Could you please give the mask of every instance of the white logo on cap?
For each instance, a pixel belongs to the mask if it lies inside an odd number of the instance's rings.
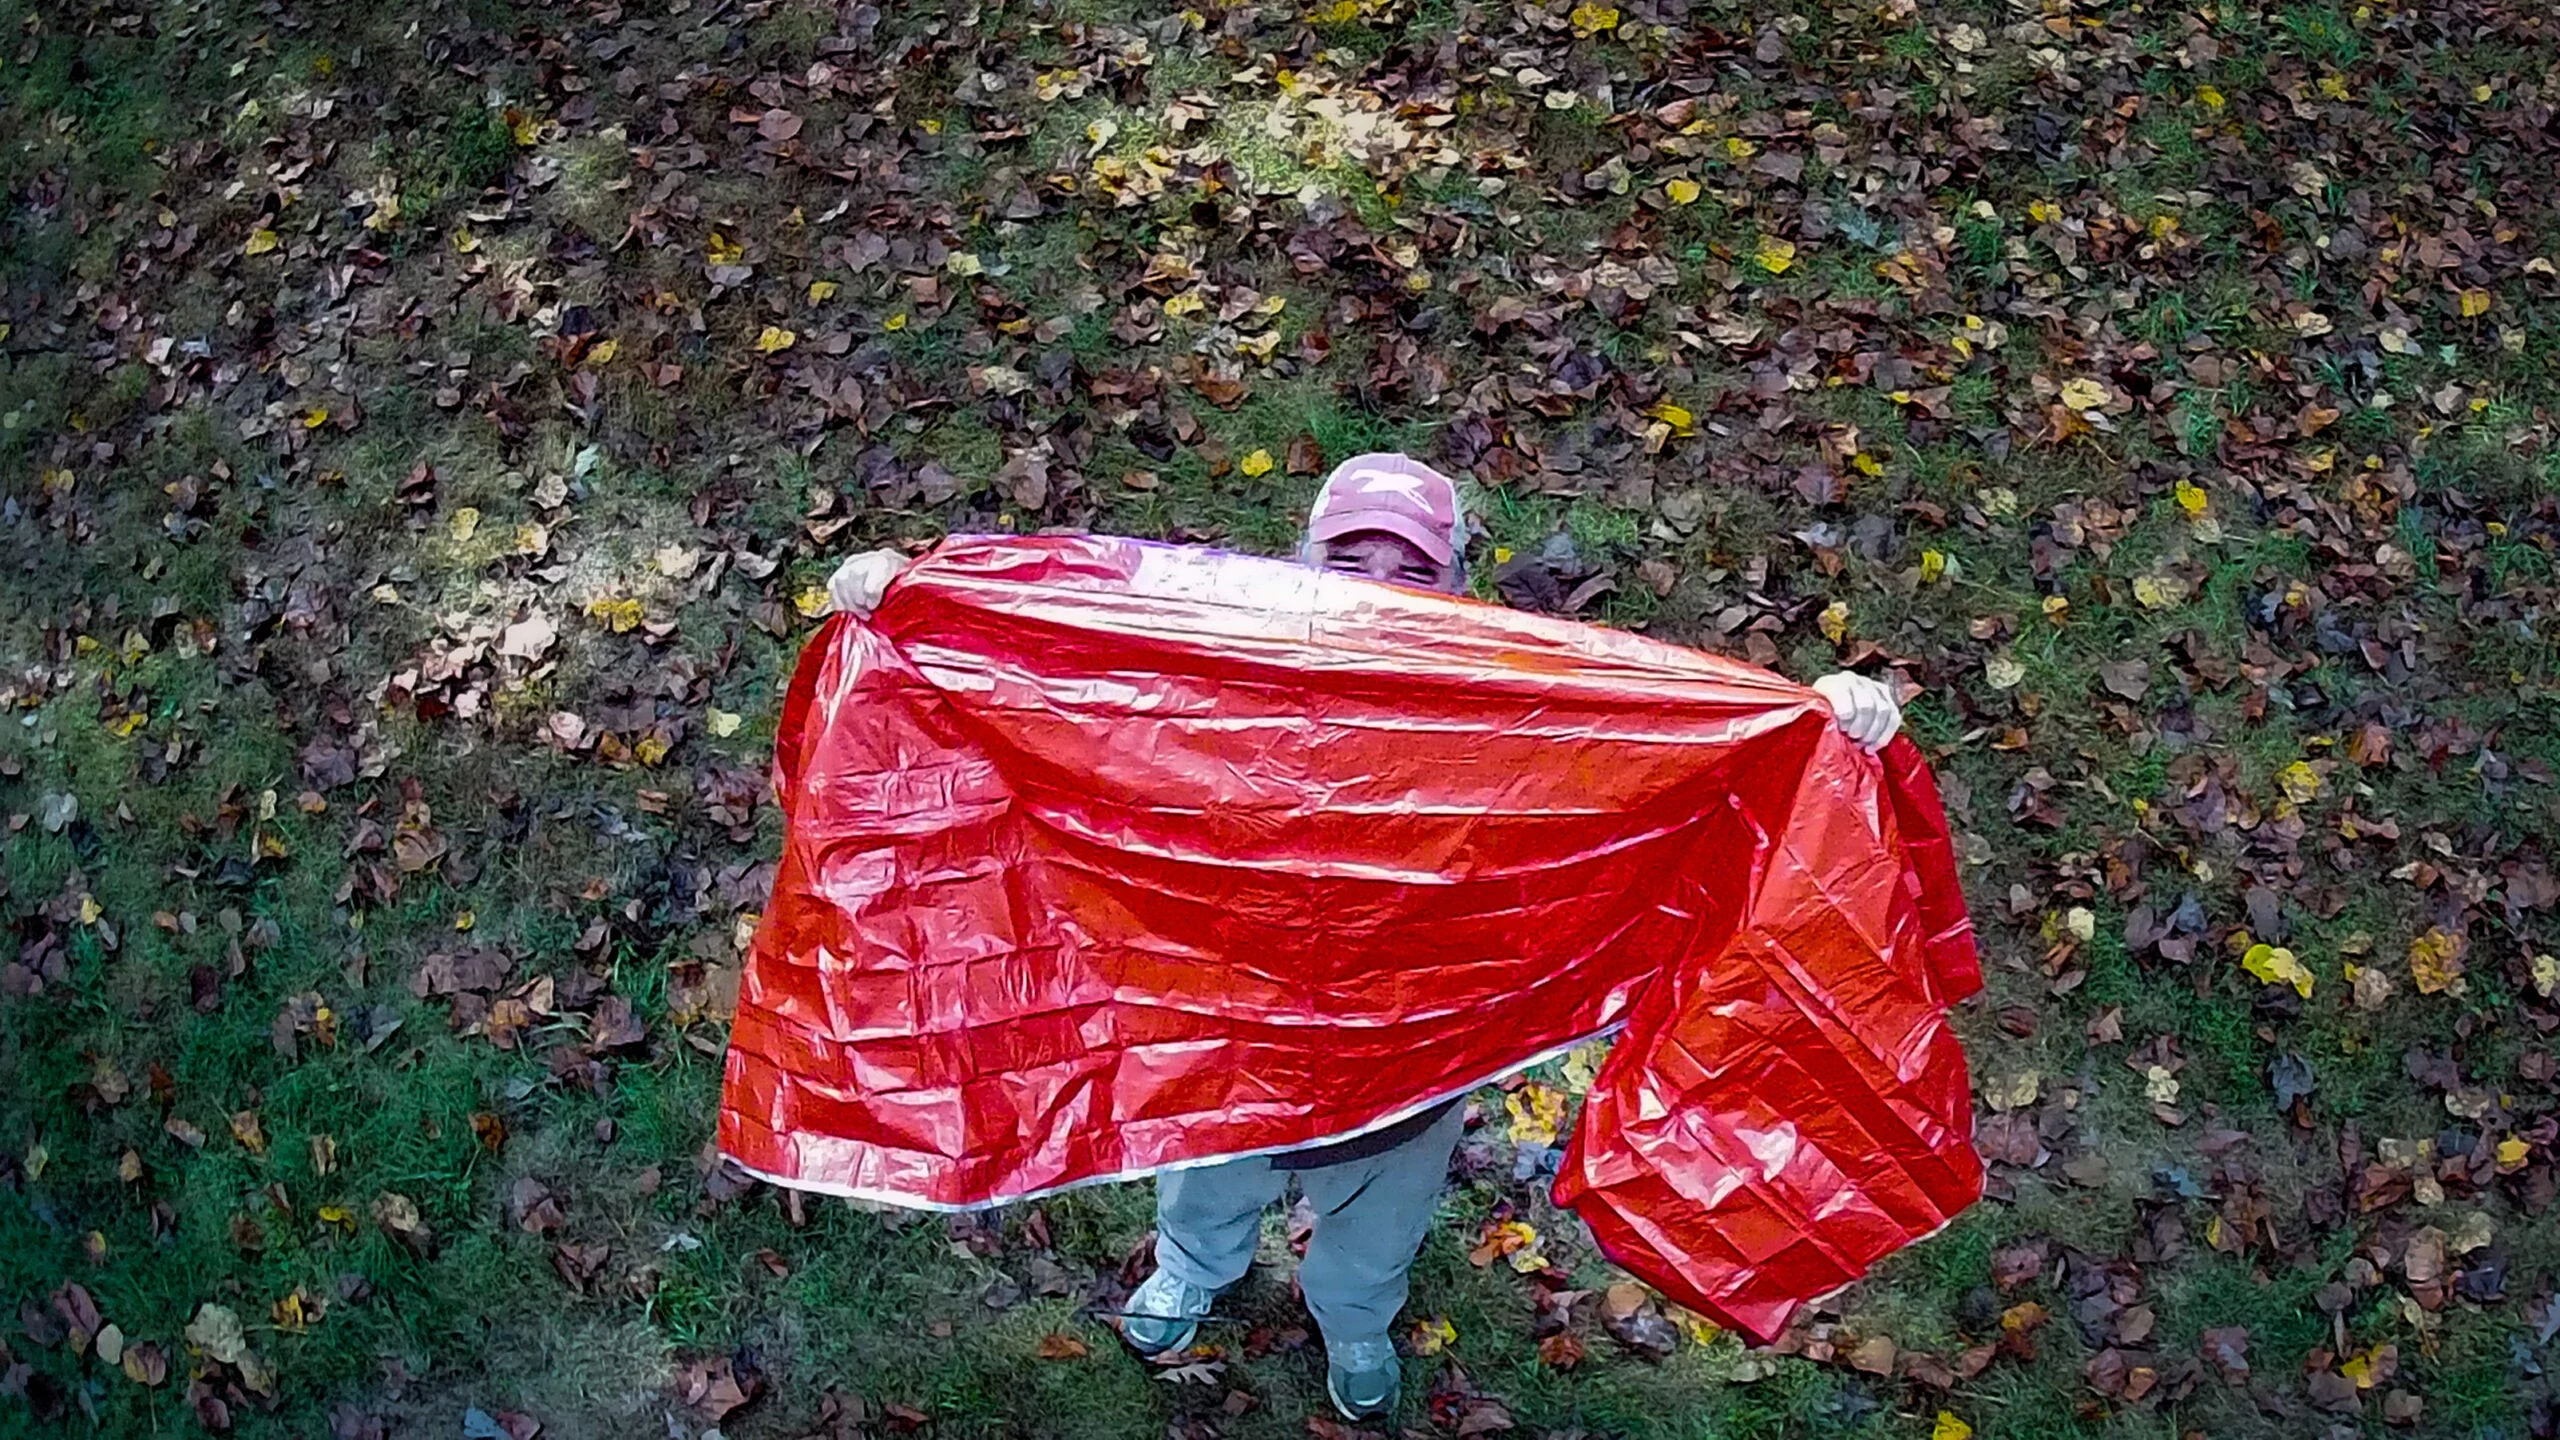
[[[1379,491],[1391,491],[1428,509],[1429,501],[1424,497],[1428,477],[1384,470],[1358,472],[1344,478],[1352,483],[1341,488],[1347,490],[1356,486],[1364,496]],[[1328,489],[1328,510],[1340,503],[1341,498],[1338,492]]]

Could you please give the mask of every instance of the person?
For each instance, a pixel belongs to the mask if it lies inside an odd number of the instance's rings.
[[[1258,1246],[1263,1212],[1294,1179],[1316,1214],[1299,1275],[1300,1289],[1325,1341],[1329,1397],[1347,1421],[1391,1415],[1400,1399],[1401,1367],[1389,1332],[1408,1295],[1410,1269],[1434,1215],[1464,1122],[1460,1096],[1368,1132],[1278,1154],[1237,1158],[1166,1170],[1158,1176],[1157,1268],[1133,1291],[1123,1310],[1122,1333],[1132,1348],[1151,1359],[1187,1350],[1219,1297],[1244,1279]],[[1347,459],[1328,476],[1312,504],[1299,561],[1327,571],[1452,594],[1465,594],[1465,520],[1457,487],[1447,476],[1408,456],[1380,453]],[[1878,681],[1842,671],[1815,681],[1845,735],[1871,752],[1883,748],[1902,721],[1894,691]],[[894,550],[875,550],[847,558],[829,581],[832,607],[863,616],[875,610],[908,557]]]

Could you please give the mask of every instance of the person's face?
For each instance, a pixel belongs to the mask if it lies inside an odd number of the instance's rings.
[[[1325,570],[1454,594],[1460,590],[1455,566],[1440,563],[1402,537],[1378,532],[1350,534],[1315,546],[1317,564]]]

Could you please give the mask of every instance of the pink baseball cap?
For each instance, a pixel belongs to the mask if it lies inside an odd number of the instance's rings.
[[[1461,531],[1459,499],[1453,480],[1428,466],[1405,455],[1381,452],[1355,456],[1339,464],[1323,483],[1310,512],[1308,538],[1319,543],[1361,533],[1384,533],[1403,539],[1442,565],[1455,563]]]

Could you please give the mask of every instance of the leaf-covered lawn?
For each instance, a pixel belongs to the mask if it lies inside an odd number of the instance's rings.
[[[0,1033],[0,1432],[384,1436],[1324,1436],[1320,1351],[1275,1264],[1178,1371],[1139,1365],[1094,1322],[1141,1273],[1152,1197],[1124,1185],[956,1222],[790,1197],[723,1171],[708,1148],[724,1023],[779,831],[762,772],[777,696],[835,557],[960,530],[1084,527],[1282,552],[1320,473],[1361,449],[1405,448],[1470,479],[1486,591],[1814,675],[1839,663],[1902,676],[1960,832],[1992,990],[1967,1010],[1992,1198],[1759,1353],[1621,1284],[1535,1176],[1588,1056],[1492,1094],[1416,1279],[1406,1426],[1425,1436],[2551,1435],[2560,972],[2554,538],[2560,534],[2560,22],[2538,3],[1605,3],[997,4],[0,1]]]

